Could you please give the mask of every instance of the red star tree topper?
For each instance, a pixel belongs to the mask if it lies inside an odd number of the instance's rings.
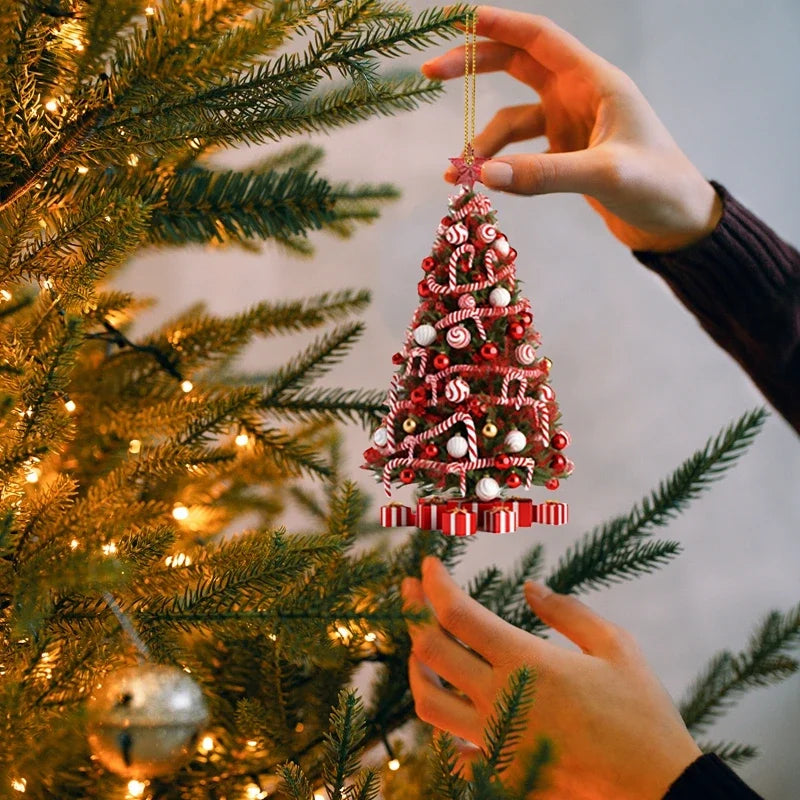
[[[496,226],[496,216],[488,197],[463,186],[450,199],[448,216],[442,219],[431,254],[422,261],[423,276],[417,287],[421,300],[409,328],[402,351],[393,356],[398,367],[387,396],[388,413],[373,434],[373,446],[365,452],[365,467],[374,471],[389,495],[393,485],[415,483],[422,499],[418,511],[427,517],[419,520],[413,510],[389,506],[383,510],[383,523],[388,526],[415,524],[428,528],[449,528],[459,523],[451,512],[476,515],[476,520],[462,519],[465,534],[478,529],[508,529],[536,522],[565,522],[567,507],[522,509],[520,499],[506,504],[502,496],[510,489],[543,485],[553,490],[574,468],[562,451],[570,444],[569,434],[560,429],[560,412],[549,379],[551,361],[536,354],[539,343],[529,300],[521,295],[515,264],[516,252]],[[516,519],[491,525],[486,515],[495,511],[499,521],[504,509],[516,511]]]

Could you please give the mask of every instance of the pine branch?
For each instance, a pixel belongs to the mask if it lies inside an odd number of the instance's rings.
[[[330,731],[326,737],[326,759],[323,769],[323,778],[327,796],[332,800],[342,800],[346,795],[345,782],[355,774],[359,765],[359,751],[365,736],[366,726],[363,706],[353,690],[344,690],[340,693],[337,707],[332,711],[330,721]]]
[[[431,757],[433,768],[433,774],[430,788],[433,797],[449,800],[468,800],[468,783],[462,775],[458,767],[458,754],[453,737],[448,733],[439,731],[434,737],[432,742]]]
[[[264,412],[279,413],[302,422],[322,421],[327,422],[359,422],[366,428],[373,426],[384,410],[385,392],[374,390],[346,390],[338,389],[319,389],[287,394],[277,399],[262,400],[261,407]]]
[[[756,747],[732,742],[717,742],[713,743],[703,742],[699,744],[701,750],[705,753],[713,753],[730,766],[739,766],[755,758],[760,754]]]
[[[508,686],[503,690],[495,703],[493,714],[486,727],[485,737],[485,759],[489,769],[499,773],[505,770],[513,760],[515,748],[519,745],[527,726],[527,714],[533,704],[534,698],[534,674],[528,667],[524,666],[516,670],[509,678]]]
[[[656,567],[679,551],[676,543],[666,542],[652,549],[642,548],[639,540],[650,535],[656,527],[665,525],[730,469],[751,443],[761,428],[767,416],[766,409],[760,408],[746,413],[693,455],[627,514],[611,520],[585,535],[580,543],[569,548],[547,580],[548,585],[556,592],[573,593],[585,587],[602,586]]]
[[[725,713],[739,695],[752,688],[767,686],[784,680],[799,670],[798,662],[787,653],[800,643],[800,606],[785,613],[773,611],[763,621],[752,636],[746,649],[734,655],[727,651],[723,651],[714,656],[692,685],[678,708],[689,730],[694,733],[704,732],[718,717]]]

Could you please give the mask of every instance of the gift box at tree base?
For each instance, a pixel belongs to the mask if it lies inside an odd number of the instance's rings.
[[[561,426],[556,394],[549,382],[551,361],[536,354],[539,343],[529,300],[522,296],[516,276],[516,252],[499,230],[489,198],[473,189],[475,169],[449,202],[449,213],[440,222],[431,254],[422,260],[423,275],[418,285],[420,301],[401,350],[392,357],[398,369],[392,379],[387,398],[387,412],[364,455],[366,468],[373,471],[389,496],[396,485],[417,485],[419,501],[415,509],[397,504],[383,507],[380,523],[385,527],[413,526],[465,537],[479,531],[503,533],[538,524],[561,525],[569,521],[566,503],[505,497],[506,493],[538,485],[554,491],[574,467],[563,451],[570,445],[570,436]]]

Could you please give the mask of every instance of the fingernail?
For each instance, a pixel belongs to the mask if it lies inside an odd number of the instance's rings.
[[[524,587],[526,594],[538,600],[542,600],[553,594],[553,592],[549,587],[544,584],[536,583],[532,581],[526,581]]]
[[[485,163],[482,168],[482,181],[486,184],[498,188],[506,187],[511,184],[513,177],[513,170],[510,164],[504,162],[491,160]]]

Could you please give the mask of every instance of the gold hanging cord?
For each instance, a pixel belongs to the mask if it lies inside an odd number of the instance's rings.
[[[478,12],[477,7],[469,11],[466,18],[465,35],[465,62],[464,85],[464,162],[470,166],[474,161],[473,143],[475,132],[476,84],[477,28]]]

